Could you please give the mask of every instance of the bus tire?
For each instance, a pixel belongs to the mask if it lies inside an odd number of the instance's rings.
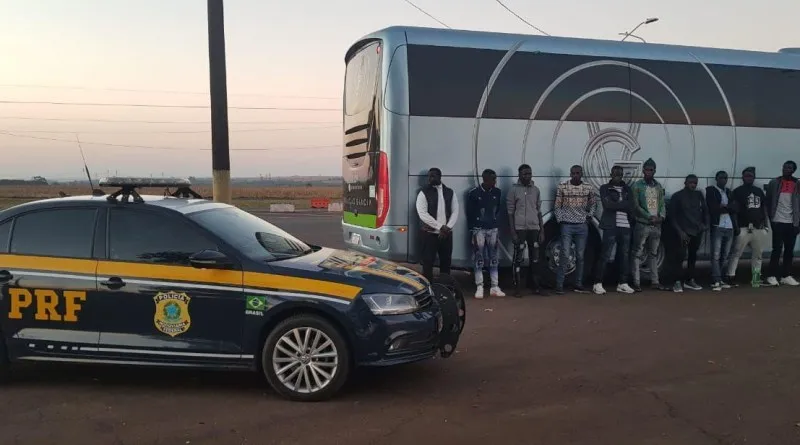
[[[558,224],[553,221],[545,225],[545,239],[542,248],[540,248],[539,271],[543,285],[552,289],[556,289],[557,268],[560,263],[560,230]],[[588,290],[592,285],[596,259],[600,249],[600,237],[593,225],[589,223],[588,237],[584,254],[583,281],[583,287]],[[574,248],[573,253],[570,257],[570,262],[566,271],[564,283],[565,290],[575,285],[575,277]]]

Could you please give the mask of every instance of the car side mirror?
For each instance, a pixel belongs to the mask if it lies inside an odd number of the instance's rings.
[[[189,259],[192,266],[198,268],[204,268],[221,269],[229,267],[233,265],[233,261],[228,256],[221,252],[214,250],[206,249],[191,255]]]

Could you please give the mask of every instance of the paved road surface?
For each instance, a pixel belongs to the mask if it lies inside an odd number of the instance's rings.
[[[291,214],[287,214],[264,212],[252,212],[256,215],[264,219],[289,232],[295,236],[306,242],[327,247],[345,249],[341,228],[341,213],[315,212],[308,212]]]
[[[14,383],[0,390],[0,444],[215,444],[404,444],[412,443],[501,444],[684,445],[725,444],[800,444],[800,291],[793,289],[738,289],[725,292],[647,293],[630,296],[577,296],[468,300],[468,324],[457,354],[447,360],[435,360],[402,368],[359,372],[338,400],[320,404],[289,403],[275,397],[256,375],[190,371],[68,367],[20,368]],[[326,240],[326,215],[315,218],[269,217],[314,243]]]

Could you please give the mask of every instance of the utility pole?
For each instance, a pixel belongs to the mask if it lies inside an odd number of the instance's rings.
[[[210,89],[211,122],[212,130],[212,162],[213,196],[215,202],[231,203],[228,115],[224,25],[223,0],[207,0]]]

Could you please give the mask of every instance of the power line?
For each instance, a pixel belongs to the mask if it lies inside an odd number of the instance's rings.
[[[83,87],[79,86],[59,86],[31,84],[0,84],[0,87],[13,88],[59,89],[100,91],[133,92],[168,94],[199,95],[208,96],[209,92],[180,91],[174,90],[160,90],[138,89],[116,88]],[[279,98],[313,99],[334,100],[341,100],[341,97],[321,96],[282,95],[270,95],[258,93],[228,93],[229,96],[252,97]]]
[[[80,141],[84,145],[95,145],[116,147],[123,148],[138,148],[158,150],[180,150],[203,151],[210,151],[210,148],[199,148],[159,146],[121,144]],[[247,149],[238,149],[232,148],[231,151],[261,151],[284,150],[310,150],[341,147],[341,145],[328,145],[324,146],[290,147],[271,147]],[[0,131],[0,135],[22,138],[61,142],[75,143],[75,140],[43,137],[22,135],[15,134],[4,131]]]
[[[79,102],[34,101],[22,101],[0,100],[0,104],[25,104],[81,106],[121,107],[165,108],[207,109],[210,107],[206,105],[187,105],[165,104],[141,104],[119,103],[101,103]],[[245,107],[229,106],[228,109],[251,110],[272,110],[295,111],[341,111],[341,108],[306,108],[284,107]]]
[[[0,120],[6,119],[21,120],[63,121],[97,122],[112,123],[135,123],[158,124],[210,124],[209,120],[197,121],[176,121],[142,120],[127,120],[107,119],[85,118],[54,118],[32,117],[10,116],[0,116]],[[333,124],[337,123],[341,125],[341,121],[230,121],[230,123],[243,124]]]
[[[136,131],[93,131],[89,130],[85,131],[75,130],[38,130],[16,129],[6,129],[5,131],[20,133],[33,133],[56,134],[195,134],[210,133],[212,130],[197,130],[155,131],[150,130]],[[282,128],[265,128],[228,130],[232,133],[249,132],[265,132],[278,131],[301,130],[326,129],[333,128],[341,128],[338,126],[332,126],[327,126],[300,127]]]
[[[409,0],[404,0],[404,1],[418,10],[429,17],[437,22],[447,28],[452,29],[452,28],[438,19],[421,8]]]
[[[511,9],[499,0],[495,0],[495,1],[512,14],[520,20],[525,23],[532,28],[541,33],[545,35],[550,36],[551,35],[547,33],[526,20]]]

